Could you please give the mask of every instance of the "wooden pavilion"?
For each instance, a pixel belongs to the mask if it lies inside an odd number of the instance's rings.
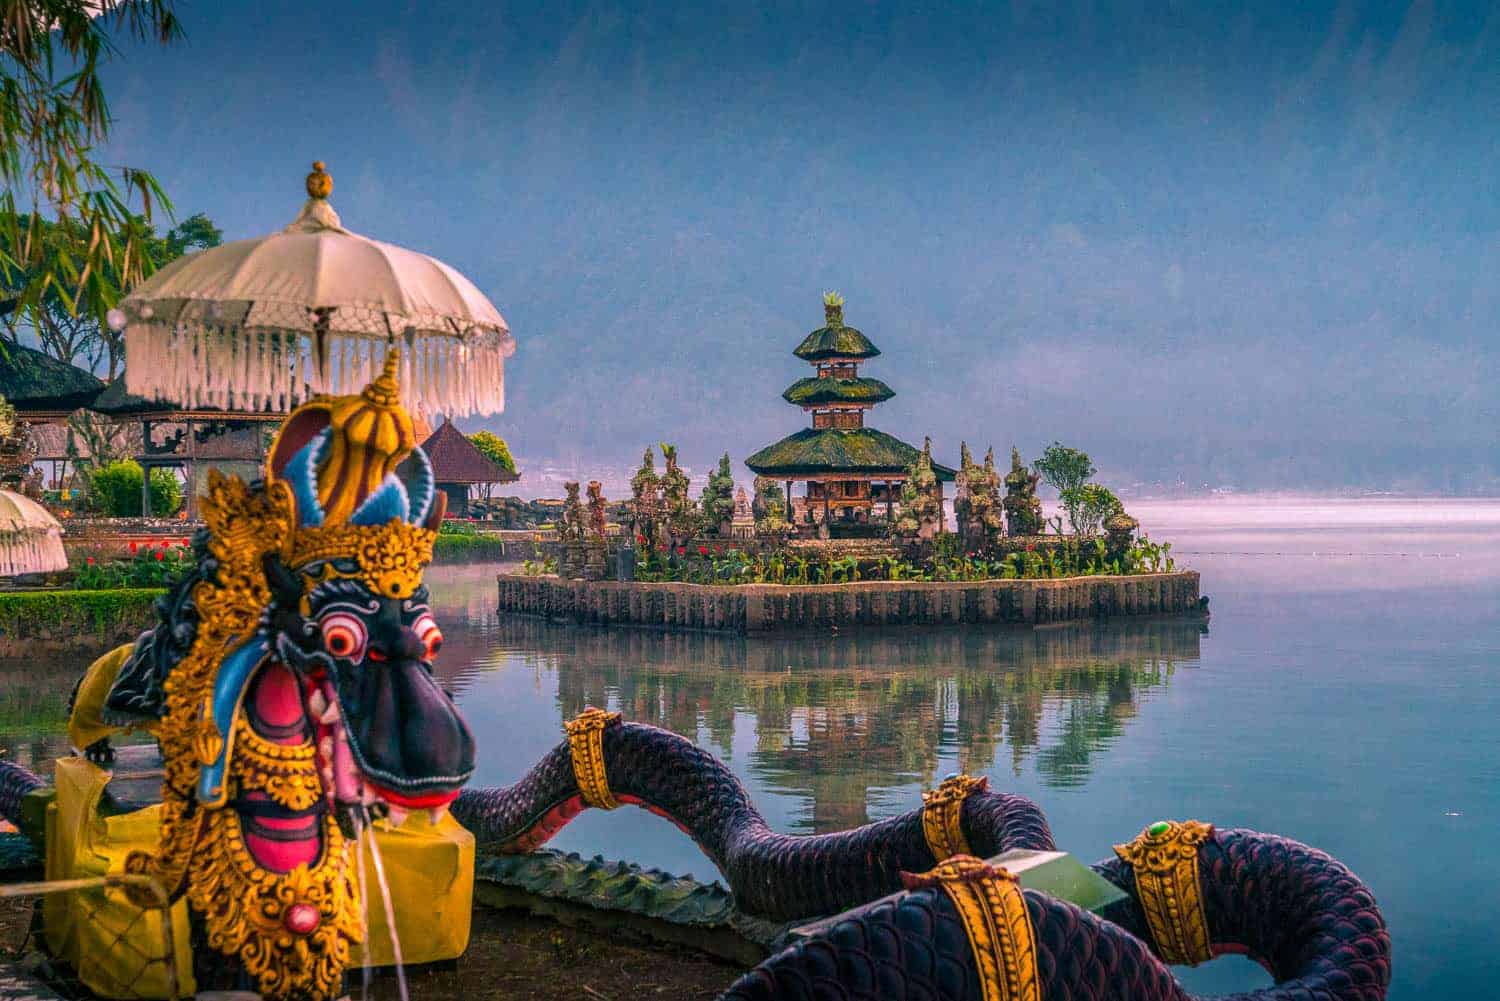
[[[469,493],[472,486],[516,482],[520,475],[498,465],[482,453],[451,421],[445,419],[442,425],[425,440],[421,446],[432,465],[437,487],[447,495],[447,513],[455,517],[469,517]]]
[[[187,409],[170,402],[151,400],[126,392],[124,373],[101,391],[88,409],[122,422],[138,421],[140,427],[139,452],[132,457],[144,468],[142,513],[150,518],[150,470],[164,468],[180,471],[185,482],[185,516],[196,521],[198,496],[206,491],[209,468],[249,481],[261,476],[269,440],[285,413],[229,410],[209,408]]]
[[[810,333],[793,352],[814,367],[815,376],[798,380],[783,393],[783,398],[811,415],[812,427],[795,433],[751,455],[745,464],[758,475],[785,481],[791,521],[795,526],[814,525],[820,534],[842,537],[879,534],[892,516],[909,467],[918,460],[920,450],[888,434],[864,425],[866,411],[896,394],[880,380],[859,376],[859,365],[881,353],[862,332],[843,323],[842,301],[825,301],[825,326]],[[956,470],[933,463],[939,487],[955,478]],[[793,498],[793,483],[806,483],[804,497]]]

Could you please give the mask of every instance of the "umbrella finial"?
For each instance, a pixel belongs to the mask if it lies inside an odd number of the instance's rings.
[[[363,395],[366,400],[378,406],[389,407],[396,405],[399,399],[398,375],[401,356],[400,347],[391,347],[387,352],[381,374],[363,390]]]
[[[331,176],[326,171],[324,161],[316,161],[312,163],[313,172],[307,175],[305,185],[308,195],[315,199],[326,199],[331,194],[333,183]]]

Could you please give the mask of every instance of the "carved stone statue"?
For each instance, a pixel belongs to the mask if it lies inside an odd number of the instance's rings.
[[[1023,465],[1018,449],[1012,448],[1012,468],[1004,479],[1007,491],[1003,501],[1009,536],[1028,536],[1041,534],[1043,526],[1041,503],[1035,491],[1041,477]]]

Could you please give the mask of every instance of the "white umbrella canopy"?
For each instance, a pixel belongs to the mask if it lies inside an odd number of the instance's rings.
[[[49,572],[66,569],[67,561],[61,536],[61,527],[55,518],[41,505],[19,494],[0,489],[0,577],[23,574]]]
[[[250,410],[285,410],[317,394],[354,394],[380,373],[388,349],[402,349],[402,402],[411,410],[459,416],[501,412],[504,402],[504,362],[516,345],[500,312],[466,277],[434,258],[347,231],[327,199],[333,182],[319,161],[307,179],[308,200],[296,220],[277,234],[222,245],[170,262],[126,297],[113,321],[125,325],[127,390],[149,398],[174,401],[182,406]]]

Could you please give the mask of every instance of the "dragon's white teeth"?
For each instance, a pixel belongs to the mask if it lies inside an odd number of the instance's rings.
[[[445,805],[431,808],[427,811],[429,820],[432,825],[438,825],[449,808]]]
[[[319,742],[318,746],[320,754],[326,759],[331,761],[334,751],[334,740],[332,736],[324,736]]]
[[[379,797],[372,789],[367,786],[361,786],[360,800],[361,804],[367,807],[372,805],[379,801]]]
[[[340,713],[337,704],[330,704],[319,714],[319,722],[330,726],[336,723],[340,720]]]
[[[321,690],[314,690],[312,694],[308,697],[308,706],[313,715],[317,718],[321,719],[329,707],[329,701]]]
[[[388,818],[390,826],[393,828],[401,826],[407,818],[409,811],[393,804],[388,805]]]

